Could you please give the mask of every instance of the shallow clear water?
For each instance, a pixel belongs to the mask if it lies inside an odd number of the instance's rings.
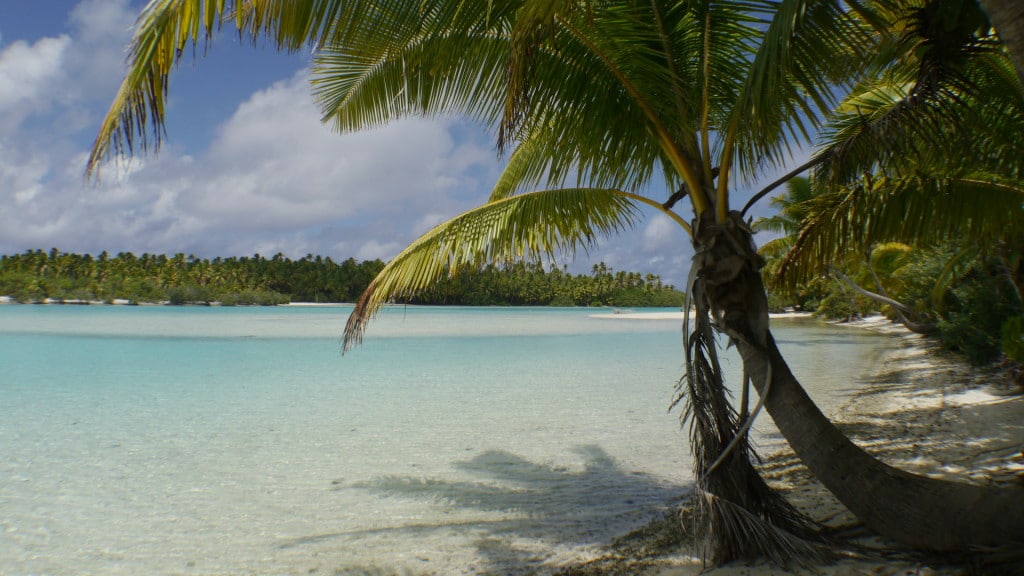
[[[593,318],[587,309],[394,307],[386,310],[371,328],[363,346],[342,357],[338,338],[349,307],[236,308],[0,306],[0,574],[431,574],[522,573],[543,568],[638,525],[685,492],[690,479],[688,447],[675,413],[666,412],[681,368],[680,321]],[[773,322],[773,330],[795,371],[826,411],[855,385],[887,341],[877,335],[810,322]],[[767,441],[772,432],[767,420],[757,426]],[[739,360],[725,361],[736,381]]]

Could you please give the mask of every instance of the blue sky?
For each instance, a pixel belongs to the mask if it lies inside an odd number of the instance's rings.
[[[230,30],[216,37],[208,54],[184,60],[171,78],[167,138],[159,154],[140,155],[124,173],[107,170],[97,186],[83,181],[84,160],[99,124],[121,80],[132,24],[145,2],[126,0],[0,0],[0,254],[55,247],[68,252],[186,253],[204,257],[279,253],[296,259],[310,252],[334,258],[388,259],[430,227],[484,201],[502,165],[490,134],[457,119],[407,119],[374,131],[339,135],[321,125],[305,79],[309,53],[284,54],[242,42]],[[575,271],[585,271],[600,259],[615,269],[654,273],[681,287],[691,256],[688,239],[666,217],[654,215],[635,228],[565,262]]]

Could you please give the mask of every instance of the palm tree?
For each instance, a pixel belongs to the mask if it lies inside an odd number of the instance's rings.
[[[671,217],[690,237],[696,251],[688,291],[697,313],[686,330],[687,373],[679,383],[693,445],[698,494],[712,538],[710,553],[718,562],[763,551],[779,559],[814,549],[795,536],[807,534],[809,525],[769,489],[753,467],[743,425],[725,395],[712,329],[725,333],[739,349],[746,371],[769,413],[810,470],[863,521],[878,532],[914,546],[944,550],[1024,541],[1024,494],[919,477],[888,467],[854,445],[815,407],[785,363],[769,330],[766,299],[751,231],[730,200],[734,185],[785,163],[789,149],[814,131],[836,92],[873,44],[856,15],[867,13],[859,2],[842,7],[832,0],[611,2],[555,0],[431,1],[254,0],[234,6],[238,29],[254,37],[265,36],[284,50],[316,45],[312,85],[328,123],[341,131],[360,130],[409,114],[463,114],[494,129],[500,149],[512,154],[488,202],[429,231],[390,261],[362,295],[345,329],[345,348],[359,343],[366,325],[384,303],[420,293],[457,266],[555,256],[636,223],[642,204]],[[154,0],[143,13],[132,45],[129,71],[97,138],[89,164],[94,171],[109,154],[160,144],[168,74],[185,47],[213,33],[231,3],[190,0]],[[690,221],[675,210],[685,197],[692,211]]]
[[[825,191],[809,202],[804,224],[786,257],[782,272],[790,283],[804,279],[848,252],[868,253],[873,244],[896,241],[916,246],[929,246],[956,240],[964,248],[1015,244],[1024,232],[1024,210],[1021,203],[1024,174],[1024,89],[990,34],[967,34],[977,17],[954,15],[962,28],[942,29],[949,34],[922,37],[933,14],[923,10],[907,18],[908,9],[896,7],[884,15],[890,23],[885,60],[871,63],[884,71],[857,86],[842,102],[824,132],[825,142],[817,157],[816,185]],[[962,2],[962,9],[969,14],[971,4]]]

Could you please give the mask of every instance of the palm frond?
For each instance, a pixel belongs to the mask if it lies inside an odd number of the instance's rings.
[[[1024,223],[1024,191],[1018,181],[985,174],[964,173],[958,176],[932,177],[921,175],[903,178],[876,178],[820,195],[813,200],[811,212],[781,270],[791,283],[802,281],[823,270],[850,250],[865,255],[872,244],[891,241],[922,246],[959,238],[968,238],[981,243],[994,242],[1004,235],[1019,231]]]
[[[905,243],[899,242],[882,242],[871,247],[869,261],[871,269],[875,272],[880,273],[886,277],[890,277],[897,273],[900,268],[906,265],[912,250],[911,246]]]
[[[827,546],[818,541],[797,535],[780,527],[777,519],[773,522],[763,519],[740,505],[707,491],[700,491],[697,496],[705,508],[714,512],[704,512],[715,517],[712,530],[736,535],[737,539],[748,543],[750,547],[757,550],[777,566],[788,566],[797,565],[807,568],[820,564],[831,557]]]
[[[751,64],[743,69],[749,72],[726,122],[722,124],[723,170],[733,155],[740,174],[752,176],[765,167],[777,167],[786,161],[799,143],[809,141],[815,127],[834,101],[837,87],[849,82],[855,70],[853,63],[873,44],[866,30],[834,1],[788,0],[778,4],[773,11],[765,13],[767,28],[762,34]]]
[[[973,31],[972,17],[959,18],[957,10],[978,10],[972,3],[882,3],[884,15],[881,30],[888,31],[886,39],[878,41],[882,53],[877,62],[865,66],[875,71],[846,97],[822,133],[824,144],[819,152],[818,180],[842,185],[853,181],[866,171],[884,170],[891,174],[920,169],[921,165],[959,167],[971,164],[999,171],[993,160],[1013,158],[1016,163],[1021,156],[1022,108],[1021,86],[1005,53],[1000,51],[989,31]],[[954,11],[940,17],[935,11]]]
[[[570,160],[566,160],[567,154],[559,155],[550,154],[551,142],[544,138],[546,132],[537,132],[521,142],[510,156],[508,161],[493,189],[489,201],[491,202],[510,197],[520,192],[525,188],[536,186],[545,181],[554,183],[560,173],[559,166],[575,164]]]
[[[169,73],[188,46],[209,40],[220,25],[225,7],[225,1],[175,0],[155,0],[148,5],[136,22],[136,30],[129,49],[129,69],[102,124],[88,160],[87,169],[91,174],[108,155],[112,143],[116,153],[132,153],[137,149],[158,148],[165,130],[164,119]]]
[[[102,162],[109,157],[158,149],[165,134],[166,101],[170,74],[181,58],[192,52],[194,57],[201,43],[207,50],[212,44],[212,38],[226,21],[232,20],[240,34],[255,42],[265,37],[279,50],[295,51],[306,45],[324,44],[334,33],[334,27],[348,0],[152,0],[139,15],[128,51],[126,75],[101,125],[87,161],[87,174],[96,174]]]
[[[328,45],[339,31],[334,24],[347,21],[354,16],[352,9],[358,3],[348,0],[234,0],[235,24],[240,32],[247,33],[252,40],[262,37],[268,38],[278,49],[295,51],[307,46]]]
[[[346,324],[343,347],[346,351],[359,343],[368,324],[384,304],[405,299],[428,288],[445,275],[454,273],[461,266],[481,266],[487,263],[550,257],[590,245],[600,237],[612,234],[632,226],[640,218],[635,199],[617,190],[572,188],[528,193],[491,202],[462,214],[430,230],[391,260],[363,293]]]
[[[357,1],[348,5],[343,22],[329,44],[319,51],[313,63],[314,96],[321,105],[325,121],[330,121],[339,131],[352,131],[383,124],[405,115],[461,114],[489,125],[496,125],[502,114],[501,103],[505,93],[502,73],[508,56],[510,20],[515,16],[515,2],[482,3],[434,2],[429,4],[399,3],[384,15],[376,14],[384,9],[376,2]]]

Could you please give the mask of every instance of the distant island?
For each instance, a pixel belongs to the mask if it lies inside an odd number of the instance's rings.
[[[340,262],[311,253],[295,261],[279,253],[269,258],[261,256],[204,259],[179,253],[172,256],[121,252],[113,256],[104,251],[98,255],[66,253],[54,248],[0,256],[0,297],[9,302],[32,303],[117,303],[126,304],[275,305],[293,302],[330,303],[354,302],[386,263],[380,260],[355,261],[352,257]],[[430,305],[487,305],[681,307],[684,295],[656,275],[613,270],[602,263],[593,266],[590,275],[569,273],[565,267],[547,269],[537,262],[459,269],[453,276],[406,303]]]

